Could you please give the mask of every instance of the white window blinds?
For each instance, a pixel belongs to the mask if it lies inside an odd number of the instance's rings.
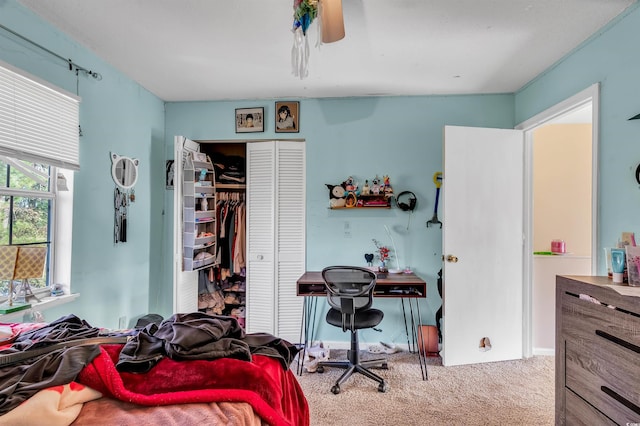
[[[73,170],[79,170],[79,98],[14,68],[0,61],[0,155],[37,162]]]

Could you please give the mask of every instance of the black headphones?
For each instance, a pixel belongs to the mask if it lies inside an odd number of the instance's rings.
[[[413,192],[409,191],[403,191],[396,196],[396,203],[399,208],[403,211],[412,211],[415,209],[417,202],[417,197]],[[400,201],[401,197],[405,196],[405,195],[409,197],[408,204]]]

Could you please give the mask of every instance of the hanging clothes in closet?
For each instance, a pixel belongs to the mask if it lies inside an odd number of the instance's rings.
[[[223,270],[228,268],[228,275],[241,274],[246,265],[245,253],[246,247],[246,206],[244,200],[244,193],[230,192],[221,192],[216,194],[218,200],[216,205],[217,247],[216,262]]]
[[[246,273],[245,251],[246,247],[246,211],[244,199],[244,193],[232,192],[216,192],[216,226],[217,246],[215,266],[199,271],[198,302],[198,310],[205,313],[221,315],[230,315],[237,318],[241,326],[244,326],[245,309]]]

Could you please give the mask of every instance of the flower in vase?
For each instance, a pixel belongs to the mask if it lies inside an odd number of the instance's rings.
[[[378,251],[378,257],[383,264],[385,263],[387,259],[389,259],[390,255],[390,251],[388,247],[381,245],[376,239],[372,239]]]

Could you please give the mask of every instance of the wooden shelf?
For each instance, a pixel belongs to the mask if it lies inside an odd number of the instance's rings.
[[[331,209],[365,209],[378,208],[387,209],[391,208],[391,197],[383,194],[375,195],[372,194],[368,195],[361,195],[355,198],[355,202],[352,195],[346,195],[346,203],[356,203],[353,205],[347,205],[339,207],[328,207]]]
[[[389,205],[385,206],[367,206],[339,207],[329,207],[329,209],[334,210],[348,210],[375,209],[389,209],[392,207]]]
[[[246,184],[231,184],[219,183],[215,183],[216,190],[217,189],[237,189],[242,190],[246,189]]]

